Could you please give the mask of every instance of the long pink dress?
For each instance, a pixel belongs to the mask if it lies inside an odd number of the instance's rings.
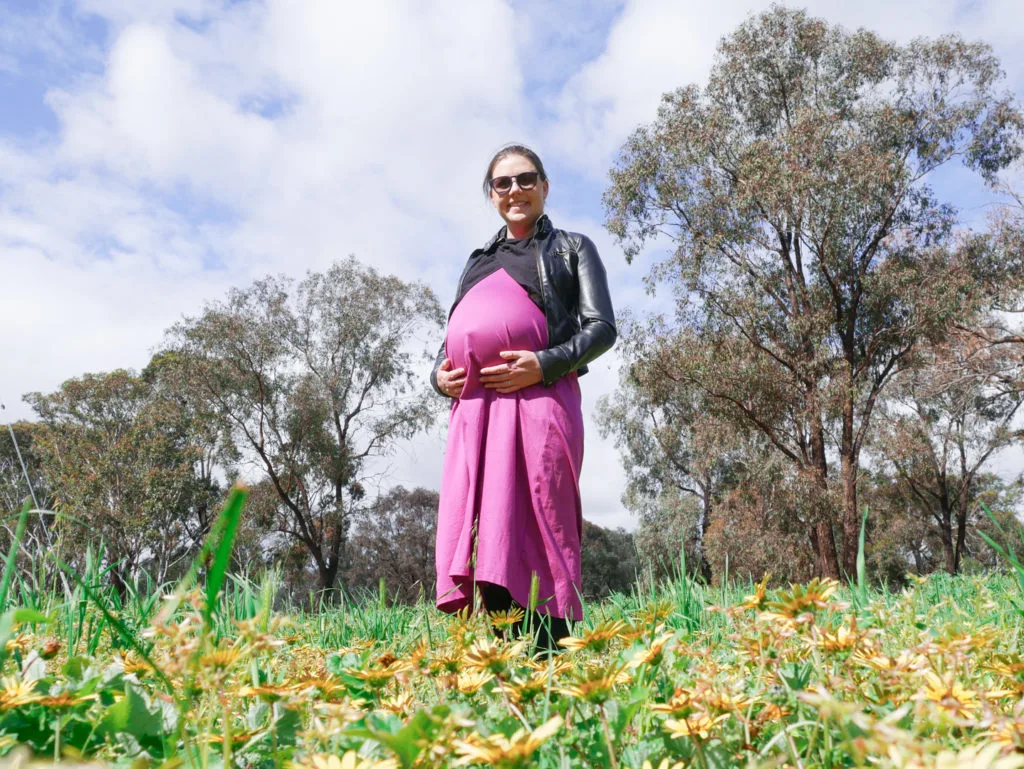
[[[539,350],[547,347],[547,326],[543,312],[502,268],[473,286],[455,307],[448,324],[446,351],[453,368],[466,367],[468,380],[460,398],[453,401],[441,484],[437,540],[437,607],[451,613],[471,604],[475,582],[488,582],[505,587],[520,605],[528,606],[532,574],[537,574],[539,585],[537,612],[574,620],[582,619],[580,557],[582,522],[579,481],[583,452],[583,424],[578,376],[573,372],[547,387],[540,383],[506,395],[483,387],[479,381],[479,369],[504,362],[498,353],[505,350]]]

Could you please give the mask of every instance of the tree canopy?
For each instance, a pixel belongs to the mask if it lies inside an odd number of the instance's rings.
[[[632,259],[646,247],[668,245],[671,253],[653,269],[652,279],[672,284],[676,298],[675,323],[661,341],[674,351],[659,375],[697,393],[713,414],[743,430],[756,430],[790,463],[793,482],[807,488],[815,500],[802,521],[822,575],[854,572],[860,516],[856,499],[862,453],[879,399],[899,373],[915,366],[920,342],[938,339],[990,306],[996,291],[1018,293],[1022,274],[997,256],[1006,244],[993,234],[958,234],[956,210],[933,193],[928,176],[957,160],[989,182],[1018,156],[1023,120],[1011,94],[1000,91],[1001,70],[988,45],[950,36],[898,45],[865,30],[849,31],[798,11],[776,7],[747,21],[722,41],[707,86],[686,86],[666,95],[654,123],[638,128],[623,148],[604,199],[608,226]]]

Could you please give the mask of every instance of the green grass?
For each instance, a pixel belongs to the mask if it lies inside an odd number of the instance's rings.
[[[107,586],[99,554],[89,553],[82,574],[67,569],[69,592],[44,592],[41,579],[15,576],[12,546],[0,587],[8,600],[0,624],[7,641],[0,664],[0,753],[27,748],[40,757],[97,761],[123,767],[286,767],[309,769],[475,765],[562,767],[724,766],[1024,767],[1024,675],[1020,572],[912,579],[905,590],[815,581],[805,586],[701,585],[686,578],[681,567],[674,578],[589,605],[566,650],[553,658],[533,658],[529,641],[500,641],[490,633],[485,616],[442,616],[425,600],[414,606],[390,605],[386,590],[319,609],[273,611],[281,577],[273,572],[257,577],[228,573],[228,556],[244,497],[240,491],[229,500],[203,551],[180,584],[129,592],[123,601]]]

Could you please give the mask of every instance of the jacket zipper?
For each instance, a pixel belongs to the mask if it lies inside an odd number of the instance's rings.
[[[548,343],[550,346],[550,337],[551,327],[547,317],[548,311],[548,304],[546,299],[544,274],[542,270],[540,248],[538,241],[535,239],[534,244],[536,256],[536,263],[538,274],[541,296],[541,301],[545,316],[545,324],[547,328],[549,336]],[[547,384],[544,380],[542,371],[542,384]]]

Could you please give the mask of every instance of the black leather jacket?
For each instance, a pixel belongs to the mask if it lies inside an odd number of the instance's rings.
[[[547,322],[549,346],[536,352],[541,367],[544,385],[549,386],[566,374],[576,370],[581,375],[587,372],[586,364],[611,348],[617,336],[613,310],[604,267],[592,241],[583,235],[553,228],[548,216],[544,215],[538,220],[535,241],[543,305]],[[461,294],[462,284],[472,260],[506,237],[506,228],[502,227],[488,243],[471,253],[458,284],[456,298]],[[442,342],[430,376],[431,384],[438,393],[445,395],[437,386],[437,373],[446,358],[445,346]]]

